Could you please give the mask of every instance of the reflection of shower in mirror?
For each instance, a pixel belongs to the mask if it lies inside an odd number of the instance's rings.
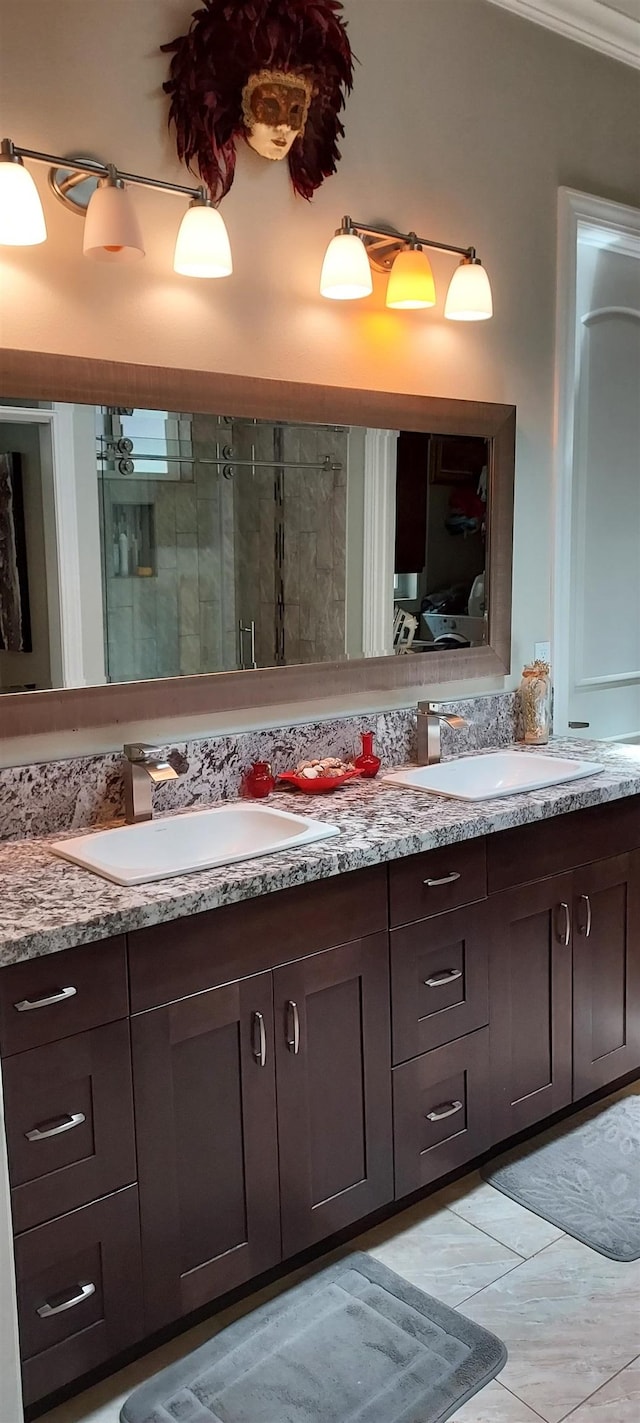
[[[24,403],[0,406],[1,448],[20,450],[29,494],[25,507],[27,573],[46,565],[49,587],[31,601],[34,654],[20,677],[0,651],[0,689],[138,681],[297,664],[333,664],[401,651],[412,658],[442,649],[488,644],[488,610],[484,605],[488,445],[486,438],[368,429],[355,425],[306,423],[126,406]],[[62,538],[53,511],[52,482],[66,521]]]

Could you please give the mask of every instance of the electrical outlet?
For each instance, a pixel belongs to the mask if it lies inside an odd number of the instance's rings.
[[[550,644],[549,640],[544,642],[536,642],[534,645],[534,656],[536,660],[545,662],[550,664]]]

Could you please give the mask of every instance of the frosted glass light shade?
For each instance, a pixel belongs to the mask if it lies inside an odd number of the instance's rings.
[[[373,289],[373,285],[369,260],[362,240],[354,233],[341,233],[333,237],[325,253],[320,282],[320,293],[327,298],[337,300],[349,300],[358,299],[370,295]]]
[[[135,209],[125,188],[111,183],[99,184],[88,204],[84,227],[83,254],[100,262],[125,263],[141,259],[145,254],[143,239]]]
[[[20,161],[1,161],[0,166],[0,245],[17,246],[37,245],[45,241],[47,236],[46,225],[41,201],[33,178]]]
[[[486,271],[478,262],[463,261],[456,269],[451,280],[446,298],[444,314],[449,320],[468,321],[490,319],[493,314],[493,308],[491,288]]]
[[[431,265],[425,253],[418,249],[407,249],[399,253],[393,263],[387,286],[386,302],[387,308],[400,309],[421,309],[434,306],[436,301],[435,286]]]
[[[182,219],[177,237],[174,258],[174,270],[181,275],[203,278],[217,278],[232,274],[233,266],[229,238],[223,218],[218,210],[203,203],[197,202],[189,206]]]

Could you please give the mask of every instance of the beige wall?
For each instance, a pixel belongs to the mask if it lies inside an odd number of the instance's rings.
[[[347,112],[342,164],[309,205],[292,194],[285,164],[269,164],[241,145],[235,185],[223,206],[234,252],[235,274],[228,282],[197,283],[172,274],[172,249],[182,202],[147,191],[135,194],[147,240],[146,262],[116,270],[81,259],[82,223],[45,197],[50,239],[42,248],[1,252],[2,341],[15,346],[276,377],[509,402],[518,406],[513,665],[516,674],[536,640],[549,637],[556,213],[557,187],[564,184],[629,204],[640,204],[640,77],[635,71],[480,0],[345,0],[353,46],[360,62]],[[185,28],[194,0],[18,0],[3,0],[2,129],[21,144],[56,151],[89,153],[145,173],[181,179],[160,88],[167,64],[157,47]],[[475,243],[492,276],[496,314],[493,322],[459,326],[442,320],[442,302],[452,264],[445,258],[433,262],[441,298],[435,313],[386,313],[383,285],[366,304],[330,304],[316,294],[324,246],[345,211],[361,221],[384,221],[458,243]],[[44,191],[47,170],[33,169]]]

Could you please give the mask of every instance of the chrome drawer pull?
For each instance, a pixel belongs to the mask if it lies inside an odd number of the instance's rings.
[[[463,1108],[462,1101],[457,1100],[442,1105],[433,1111],[426,1114],[427,1120],[434,1122],[442,1120],[455,1114]]]
[[[263,1014],[256,1010],[253,1015],[254,1040],[253,1055],[256,1062],[260,1067],[266,1066],[266,1032]],[[259,1039],[257,1048],[255,1045],[255,1031],[256,1027],[258,1030]]]
[[[450,873],[440,878],[428,878],[422,881],[426,887],[436,887],[446,885],[454,882],[461,878],[460,872],[450,872]]]
[[[19,1012],[29,1011],[59,1003],[76,995],[77,989],[72,986],[68,986],[57,991],[39,998],[31,999],[25,999],[18,1002],[14,1003],[14,1008]]]
[[[300,1044],[300,1023],[298,1007],[295,1001],[289,1000],[287,1006],[287,1017],[288,1021],[286,1042],[288,1048],[294,1055],[298,1055]],[[289,1029],[289,1025],[293,1025],[290,1033]]]
[[[584,925],[579,927],[579,931],[586,939],[590,936],[592,925],[592,912],[590,898],[588,895],[580,895],[580,902],[586,906],[586,920]]]
[[[569,945],[571,929],[571,917],[568,903],[563,902],[557,907],[563,911],[564,919],[564,927],[563,932],[558,934],[558,939],[565,947]]]
[[[85,1113],[79,1112],[78,1113],[64,1114],[61,1118],[52,1119],[51,1126],[44,1123],[25,1133],[26,1139],[30,1142],[34,1142],[57,1136],[85,1122]]]
[[[434,975],[426,980],[423,981],[425,985],[431,987],[444,986],[462,977],[462,969],[450,969]]]
[[[56,1296],[55,1298],[58,1302],[45,1301],[43,1305],[37,1308],[36,1312],[40,1318],[46,1318],[57,1315],[82,1303],[95,1293],[96,1288],[94,1283],[88,1282],[76,1287],[78,1292],[70,1295]]]

